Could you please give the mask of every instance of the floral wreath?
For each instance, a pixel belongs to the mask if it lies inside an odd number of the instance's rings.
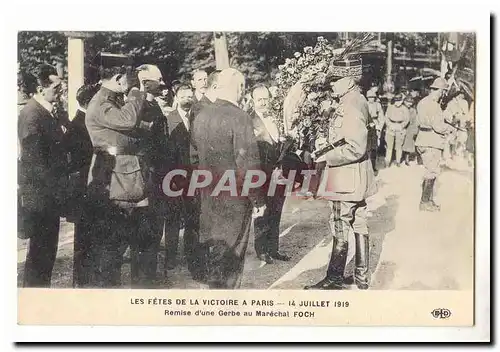
[[[373,39],[372,35],[364,34],[352,40],[346,47],[336,47],[326,39],[318,36],[315,47],[308,46],[303,49],[303,53],[295,52],[293,58],[287,58],[284,64],[278,66],[278,73],[274,76],[277,84],[277,89],[270,102],[270,109],[274,120],[281,132],[285,131],[284,120],[284,103],[292,88],[298,84],[300,85],[302,98],[298,106],[297,117],[289,128],[297,128],[299,138],[310,139],[322,134],[327,133],[330,123],[335,115],[341,115],[342,111],[335,111],[337,107],[336,101],[330,86],[332,75],[332,63],[337,60],[359,55],[356,51]]]

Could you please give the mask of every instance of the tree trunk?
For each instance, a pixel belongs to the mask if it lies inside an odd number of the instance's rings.
[[[229,62],[229,56],[226,37],[224,32],[214,32],[214,44],[216,64],[216,70],[222,70],[230,67]]]

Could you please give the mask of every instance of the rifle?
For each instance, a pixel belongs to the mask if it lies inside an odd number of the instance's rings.
[[[453,127],[454,128],[459,131],[466,132],[467,130],[458,126],[456,126],[456,125],[452,123],[454,122],[447,121],[445,118],[445,123]]]

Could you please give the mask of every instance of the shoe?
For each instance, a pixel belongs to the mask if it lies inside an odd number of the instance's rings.
[[[344,287],[342,282],[343,278],[342,277],[339,281],[339,278],[331,278],[325,277],[324,279],[317,283],[313,285],[305,285],[304,290],[318,289],[321,290],[342,290]]]
[[[368,235],[366,235],[355,233],[355,271],[354,278],[358,289],[365,290],[369,288],[369,239]]]
[[[291,258],[288,256],[284,254],[278,252],[269,256],[271,257],[271,258],[276,260],[283,261],[290,261]]]
[[[266,262],[266,264],[274,264],[274,260],[273,259],[269,254],[265,253],[258,255],[258,259],[261,261]]]
[[[345,286],[346,285],[353,285],[355,282],[354,276],[347,276],[349,277],[345,277],[343,282]]]
[[[431,202],[421,202],[419,206],[420,211],[436,212],[441,210],[440,209],[439,206],[436,205]]]
[[[177,261],[173,260],[171,260],[166,262],[166,269],[169,270],[174,270],[177,266]]]

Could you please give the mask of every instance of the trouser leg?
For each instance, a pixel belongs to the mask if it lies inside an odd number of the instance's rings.
[[[133,230],[130,243],[131,249],[131,275],[132,287],[136,287],[145,288],[154,287],[156,280],[158,251],[161,239],[160,232],[158,228],[157,215],[153,208],[148,207],[136,208],[131,217],[130,225]]]
[[[386,140],[386,153],[385,160],[386,166],[389,166],[392,159],[393,152],[395,139],[395,135],[393,133],[389,133],[387,131],[385,136]]]
[[[50,287],[52,272],[57,254],[59,234],[60,220],[58,213],[48,212],[27,214],[27,225],[34,230],[31,230],[32,235],[29,241],[29,245],[25,263],[24,280],[24,287]]]
[[[181,223],[181,206],[180,199],[171,199],[166,205],[167,209],[165,219],[165,243],[166,265],[167,268],[171,268],[175,267],[178,250],[179,234]]]
[[[270,217],[271,197],[266,197],[266,209],[264,215],[254,220],[254,246],[257,257],[268,252],[269,248],[269,244],[268,242],[269,238],[269,234],[271,231]]]
[[[114,208],[109,210],[103,220],[102,226],[100,226],[101,233],[99,234],[100,238],[99,263],[99,285],[103,287],[117,287],[121,286],[121,271],[123,263],[123,256],[126,250],[129,245],[131,228],[129,216],[121,213],[119,209]]]
[[[405,133],[403,132],[397,132],[395,136],[395,145],[396,163],[399,165],[402,159],[402,149],[404,141]]]
[[[74,250],[73,287],[88,287],[92,281],[92,276],[95,271],[93,264],[91,252],[92,241],[91,240],[89,225],[89,219],[85,214],[75,223],[74,240]]]
[[[441,151],[437,149],[428,147],[419,147],[418,150],[422,158],[423,164],[425,169],[424,178],[422,184],[422,194],[420,206],[420,210],[429,211],[435,211],[439,210],[439,206],[436,205],[433,200],[433,190],[435,181],[440,171],[439,163],[441,158]]]
[[[268,252],[272,257],[279,253],[279,233],[282,211],[285,200],[284,194],[279,193],[274,195],[270,201],[270,207],[269,222],[268,245]]]
[[[201,204],[199,195],[194,195],[196,196],[184,198],[185,214],[184,251],[190,271],[196,271],[199,264],[196,254],[199,243],[199,228],[200,220]]]

